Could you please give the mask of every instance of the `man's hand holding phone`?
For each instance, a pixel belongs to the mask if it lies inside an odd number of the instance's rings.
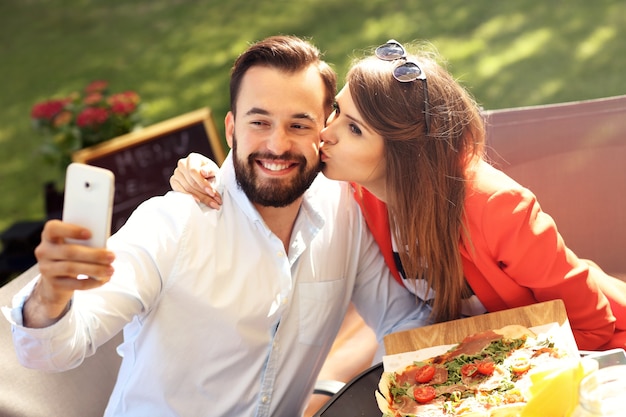
[[[51,220],[45,224],[40,243],[35,250],[41,276],[23,308],[24,325],[28,327],[46,327],[60,319],[66,312],[75,290],[86,290],[98,287],[109,281],[113,273],[114,254],[106,249],[106,241],[110,232],[114,178],[110,171],[81,164],[72,164],[68,169],[66,180],[63,221]]]
[[[87,290],[98,287],[109,281],[113,273],[112,263],[115,258],[114,253],[104,248],[94,248],[84,245],[66,242],[69,239],[81,241],[91,238],[91,232],[86,228],[57,220],[50,220],[45,224],[42,234],[42,239],[35,252],[40,272],[40,278],[30,296],[24,305],[23,312],[24,325],[28,327],[46,327],[56,322],[66,313],[71,299],[75,290]],[[86,277],[98,277],[98,279],[92,279]]]

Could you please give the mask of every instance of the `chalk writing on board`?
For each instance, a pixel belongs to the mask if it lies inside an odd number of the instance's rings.
[[[115,174],[115,195],[113,213],[112,232],[117,231],[140,203],[151,197],[164,194],[170,190],[169,180],[178,160],[192,152],[202,153],[220,164],[225,157],[225,150],[217,135],[217,131],[208,108],[204,108],[148,127],[142,130],[128,134],[96,146],[80,150],[73,155],[73,161],[107,168]]]

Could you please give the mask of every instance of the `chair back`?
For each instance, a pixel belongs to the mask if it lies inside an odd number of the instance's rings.
[[[487,125],[487,154],[493,164],[535,193],[544,211],[553,217],[565,242],[579,257],[595,261],[609,274],[626,275],[626,95],[594,100],[539,106],[488,111],[484,112]]]
[[[100,347],[94,355],[86,359],[78,368],[60,373],[48,373],[25,368],[18,363],[13,343],[10,325],[4,318],[0,318],[0,417],[47,417],[52,416],[75,417],[102,417],[115,382],[121,361],[114,348],[121,343],[121,334]],[[36,265],[0,288],[0,306],[10,306],[13,295],[39,273]]]
[[[344,417],[348,416],[381,417],[381,412],[378,407],[374,393],[377,388],[383,372],[383,365],[380,363],[366,370],[344,385],[343,388],[330,398],[326,404],[313,417]]]

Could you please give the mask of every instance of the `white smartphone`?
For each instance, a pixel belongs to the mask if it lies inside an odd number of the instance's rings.
[[[81,163],[72,163],[67,167],[62,218],[64,222],[75,224],[89,229],[93,236],[87,240],[69,240],[73,243],[81,244],[93,247],[102,248],[106,247],[106,242],[110,234],[114,192],[114,175],[110,170]]]

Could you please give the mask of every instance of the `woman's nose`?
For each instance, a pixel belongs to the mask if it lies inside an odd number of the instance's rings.
[[[320,135],[321,141],[324,143],[334,144],[336,141],[329,126],[326,126],[321,130]]]

